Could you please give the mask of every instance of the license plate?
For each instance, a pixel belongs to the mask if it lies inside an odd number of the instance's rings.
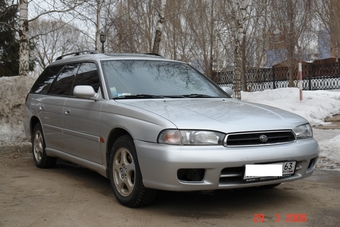
[[[247,181],[254,181],[272,179],[283,177],[292,176],[295,172],[296,161],[290,161],[288,162],[279,163],[265,164],[250,164],[245,166],[245,172],[244,177],[243,179]]]

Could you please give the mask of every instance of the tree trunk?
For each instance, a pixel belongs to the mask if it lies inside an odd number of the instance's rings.
[[[245,30],[243,29],[242,46],[242,71],[241,69],[242,74],[242,78],[241,83],[242,81],[242,87],[243,91],[247,91],[247,87],[246,70],[246,39]]]
[[[241,88],[242,66],[242,57],[241,42],[243,41],[244,31],[243,24],[245,20],[246,11],[245,6],[245,1],[243,0],[239,0],[234,3],[235,17],[234,24],[235,28],[234,41],[234,73],[233,87],[234,91],[234,98],[241,100]]]
[[[234,77],[233,84],[234,94],[234,98],[241,100],[241,79],[242,61],[240,48],[241,50],[240,40],[237,38],[236,38],[234,43],[235,47],[234,52]]]
[[[159,52],[159,48],[161,40],[161,36],[163,27],[163,24],[165,20],[165,14],[166,0],[160,0],[161,5],[160,6],[159,15],[159,19],[157,22],[156,31],[153,48],[152,52],[156,54],[160,53]]]
[[[295,38],[295,28],[294,19],[293,4],[292,0],[288,0],[288,16],[289,22],[288,41],[288,61],[289,83],[289,87],[294,87],[294,79],[293,75],[295,66],[294,55],[294,51],[296,43]]]
[[[209,44],[210,48],[209,57],[210,57],[209,62],[209,67],[207,76],[211,79],[213,79],[213,67],[214,55],[213,57],[214,39],[215,39],[214,34],[214,0],[211,0],[210,18],[210,46]],[[220,59],[216,59],[217,61]]]
[[[28,75],[29,71],[29,50],[28,29],[28,0],[20,0],[20,4],[19,6],[20,10],[19,27],[19,46],[20,44],[19,51],[19,75],[26,76]]]
[[[95,50],[99,52],[100,52],[101,48],[100,37],[100,18],[101,10],[101,6],[100,4],[101,0],[97,0],[96,15],[96,32],[95,36],[96,34],[95,43]]]

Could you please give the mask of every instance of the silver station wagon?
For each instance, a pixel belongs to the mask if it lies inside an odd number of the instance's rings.
[[[109,179],[115,196],[120,203],[129,207],[136,207],[149,204],[155,197],[157,190],[180,191],[196,191],[253,187],[274,187],[283,182],[297,180],[311,175],[314,170],[319,153],[318,143],[313,139],[312,129],[307,120],[290,112],[267,106],[244,102],[231,98],[230,93],[222,89],[188,64],[149,54],[103,54],[92,51],[82,51],[61,56],[48,66],[36,81],[26,98],[24,124],[27,137],[31,139],[33,156],[36,166],[42,168],[54,167],[58,157],[95,171]]]

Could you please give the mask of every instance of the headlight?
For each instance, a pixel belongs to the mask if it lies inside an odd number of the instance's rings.
[[[313,137],[312,126],[311,128],[310,124],[305,124],[303,125],[297,126],[297,127],[293,129],[294,133],[296,134],[296,138],[299,139],[308,138]]]
[[[165,130],[160,133],[160,134],[158,138],[158,143],[166,144],[181,145],[222,145],[224,136],[224,134],[217,132],[209,131],[205,131],[183,130]]]

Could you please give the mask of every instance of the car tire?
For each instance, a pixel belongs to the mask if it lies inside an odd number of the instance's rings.
[[[46,155],[45,147],[46,147],[43,133],[42,128],[40,123],[39,123],[34,127],[32,137],[31,143],[32,141],[32,148],[33,158],[35,163],[37,167],[42,168],[50,168],[55,166],[57,159],[56,157],[51,157]]]
[[[118,138],[114,144],[111,151],[110,155],[109,164],[109,179],[114,193],[118,201],[123,205],[129,207],[138,207],[147,205],[151,203],[155,197],[157,190],[145,188],[142,181],[142,177],[138,161],[135,147],[133,142],[130,136],[125,135]]]

